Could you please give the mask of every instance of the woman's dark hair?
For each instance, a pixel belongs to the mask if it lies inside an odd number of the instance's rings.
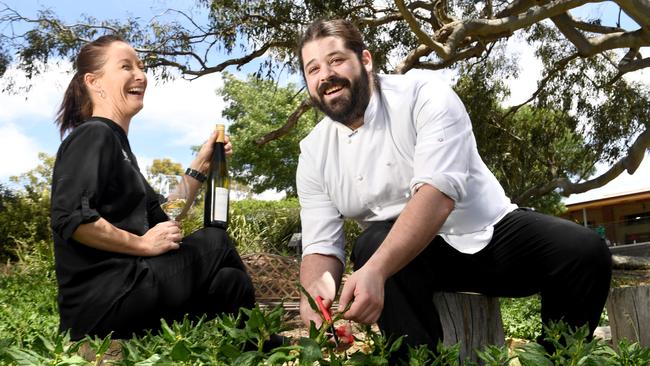
[[[350,21],[338,19],[332,20],[316,20],[305,30],[300,39],[297,46],[296,52],[298,56],[300,70],[304,78],[304,68],[302,56],[302,50],[305,44],[314,40],[332,36],[342,39],[346,48],[354,52],[361,61],[363,50],[367,48],[363,40],[362,35],[356,26]]]
[[[75,62],[75,73],[66,90],[61,104],[56,117],[56,124],[60,127],[61,138],[67,131],[75,128],[91,117],[93,107],[92,102],[84,81],[84,75],[87,73],[98,73],[105,63],[106,59],[105,54],[106,48],[114,42],[124,42],[122,37],[115,35],[106,35],[100,37],[95,40],[84,45],[80,50]]]

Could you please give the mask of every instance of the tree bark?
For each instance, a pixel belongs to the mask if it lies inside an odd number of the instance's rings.
[[[468,293],[436,292],[433,301],[438,312],[443,330],[443,345],[450,346],[460,342],[459,361],[461,365],[468,359],[477,363],[482,364],[475,351],[487,345],[494,345],[501,346],[505,344],[505,339],[500,310],[499,298],[485,296],[480,294]]]
[[[650,258],[634,256],[616,255],[612,255],[613,269],[630,270],[637,270],[650,269]]]
[[[650,346],[650,286],[635,286],[633,287],[627,287],[615,288],[611,290],[607,303],[607,308],[614,346],[616,347],[619,341],[623,339],[627,339],[632,342],[637,342],[642,346],[646,347]]]

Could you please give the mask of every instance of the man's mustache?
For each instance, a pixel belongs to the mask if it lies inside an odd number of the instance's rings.
[[[334,86],[349,87],[351,82],[347,79],[340,77],[336,76],[332,76],[326,80],[318,87],[318,92],[320,96],[324,95],[325,91],[330,88]]]

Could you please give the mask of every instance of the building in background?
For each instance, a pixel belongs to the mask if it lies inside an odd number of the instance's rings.
[[[628,244],[634,244],[650,242],[650,186],[644,189],[600,196],[596,198],[592,197],[586,200],[575,199],[565,203],[567,211],[563,216],[568,219],[591,228],[595,230],[613,246]]]

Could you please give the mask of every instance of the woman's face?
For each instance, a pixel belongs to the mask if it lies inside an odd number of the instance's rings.
[[[107,48],[105,53],[106,61],[95,81],[97,87],[101,88],[99,98],[95,98],[96,104],[94,110],[100,109],[105,115],[107,111],[109,116],[118,120],[125,118],[129,120],[142,109],[144,96],[147,85],[147,79],[143,69],[143,64],[132,47],[125,42],[113,42]]]

